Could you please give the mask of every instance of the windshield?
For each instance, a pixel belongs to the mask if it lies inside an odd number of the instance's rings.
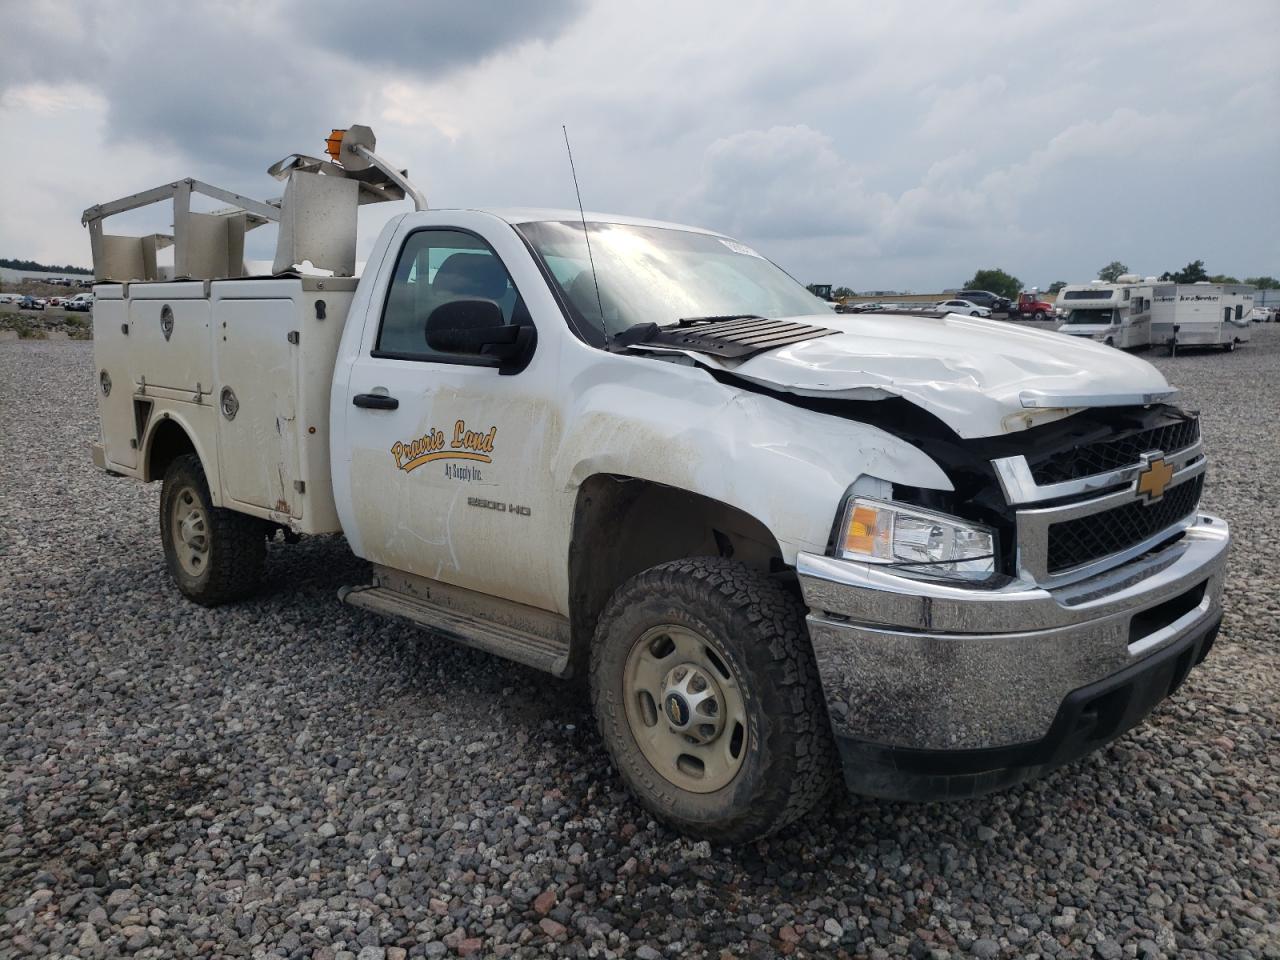
[[[591,255],[596,269],[593,277],[581,222],[534,222],[517,226],[551,273],[570,305],[589,327],[615,335],[637,324],[654,323],[664,326],[695,317],[754,315],[775,318],[830,312],[828,306],[774,264],[738,242],[692,231],[599,222],[588,222]]]
[[[1108,325],[1114,323],[1116,313],[1115,309],[1073,309],[1068,314],[1065,321],[1068,324],[1079,324]]]

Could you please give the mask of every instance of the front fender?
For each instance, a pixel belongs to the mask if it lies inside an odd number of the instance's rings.
[[[697,369],[656,361],[611,366],[614,375],[626,371],[631,375],[596,383],[574,392],[575,405],[566,420],[570,425],[554,464],[557,484],[567,495],[593,474],[621,474],[691,491],[724,502],[759,520],[775,537],[787,562],[793,564],[799,551],[824,552],[834,520],[849,487],[863,476],[908,486],[948,491],[954,489],[944,471],[921,450],[875,426],[821,413],[717,381]]]

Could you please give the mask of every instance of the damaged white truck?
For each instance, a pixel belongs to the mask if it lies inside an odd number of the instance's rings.
[[[281,200],[260,203],[190,179],[87,210],[97,278],[94,332],[101,433],[94,462],[110,473],[163,483],[159,527],[169,570],[182,593],[205,605],[247,597],[259,583],[269,536],[343,532],[353,552],[372,563],[372,582],[342,589],[345,603],[398,617],[562,678],[585,677],[603,739],[622,778],[653,815],[690,834],[731,842],[764,835],[806,815],[839,775],[856,793],[911,800],[969,797],[1041,774],[1100,747],[1141,721],[1207,654],[1219,628],[1228,525],[1198,509],[1206,470],[1197,417],[1171,404],[1175,391],[1149,363],[1094,343],[958,316],[834,314],[783,271],[744,244],[707,230],[589,212],[433,210],[404,174],[379,158],[367,127],[332,134],[328,159],[294,155],[271,168],[287,185]],[[102,227],[111,214],[173,198],[174,236],[112,237]],[[355,280],[356,206],[411,196],[416,209],[389,220]],[[245,275],[245,231],[278,221],[277,259],[266,277]],[[192,212],[193,192],[233,204],[227,211]],[[173,267],[159,267],[156,252],[171,243]]]

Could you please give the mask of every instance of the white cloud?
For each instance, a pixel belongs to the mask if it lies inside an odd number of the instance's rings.
[[[279,192],[264,166],[290,151],[316,152],[328,126],[372,122],[382,151],[423,181],[435,205],[574,205],[559,124],[568,123],[587,207],[692,220],[735,233],[806,279],[921,289],[961,283],[977,265],[1000,265],[1031,282],[1080,279],[1115,257],[1156,272],[1202,256],[1212,269],[1247,274],[1280,272],[1280,248],[1269,225],[1280,219],[1280,186],[1272,171],[1280,146],[1280,67],[1270,46],[1280,30],[1280,4],[1247,0],[1210,19],[1190,0],[1115,5],[1107,0],[1065,0],[1027,5],[981,0],[966,5],[822,2],[782,8],[762,0],[571,5],[415,4],[379,12],[376,30],[365,30],[365,12],[328,19],[324,2],[310,3],[311,28],[299,30],[291,6],[236,0],[202,13],[200,2],[158,8],[114,0],[85,4],[43,0],[15,21],[0,66],[0,117],[6,131],[40,147],[0,153],[0,253],[86,261],[79,211],[88,204],[191,173],[260,196]],[[391,209],[364,208],[362,250]],[[1233,192],[1248,197],[1247,213],[1219,229]],[[59,48],[56,74],[45,51]]]

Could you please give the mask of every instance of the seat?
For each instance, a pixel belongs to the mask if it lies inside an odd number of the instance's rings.
[[[497,257],[485,252],[460,252],[452,254],[444,260],[438,269],[432,285],[437,302],[461,298],[478,298],[502,302],[509,289],[509,280],[505,269]]]

